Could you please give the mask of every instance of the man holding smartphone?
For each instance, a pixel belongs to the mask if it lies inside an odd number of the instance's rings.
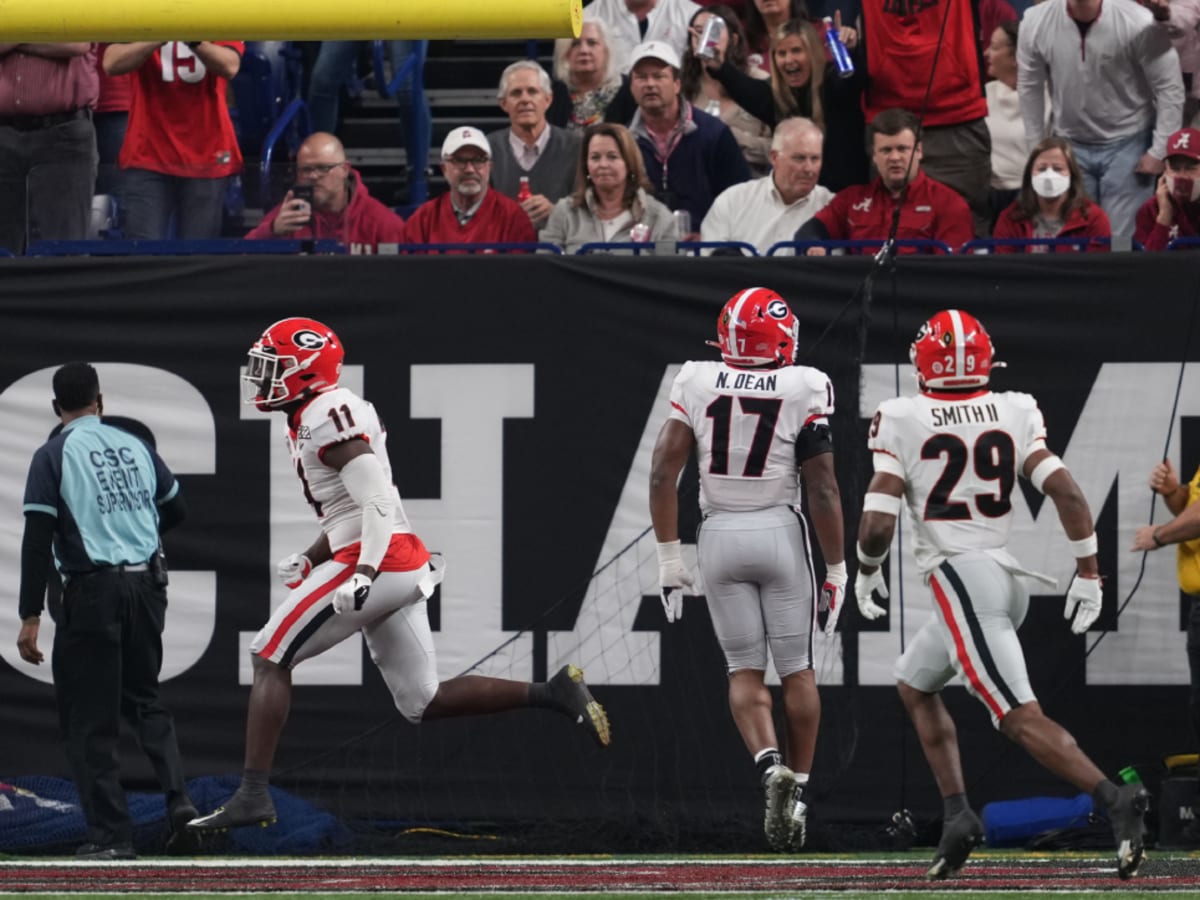
[[[392,210],[370,195],[359,174],[347,163],[344,147],[336,136],[322,131],[309,136],[300,147],[296,162],[297,182],[287,193],[281,203],[266,214],[260,224],[247,235],[247,239],[265,239],[278,238],[304,240],[333,239],[344,243],[352,254],[377,254],[381,243],[401,243],[405,241],[404,220]]]

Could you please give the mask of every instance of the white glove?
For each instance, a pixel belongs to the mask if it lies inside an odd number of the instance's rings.
[[[845,596],[845,588],[848,578],[845,562],[826,565],[826,576],[820,592],[818,611],[828,613],[824,630],[827,637],[832,637],[844,606]]]
[[[877,567],[871,574],[865,574],[860,567],[856,575],[855,586],[855,593],[860,614],[867,620],[874,620],[886,614],[886,610],[872,601],[872,593],[877,591],[881,598],[889,598],[889,592],[882,574],[882,568]]]
[[[683,606],[683,587],[691,587],[695,580],[683,563],[681,556],[681,541],[675,541],[656,544],[659,567],[660,594],[667,620],[670,624],[681,618]]]
[[[312,571],[311,561],[304,554],[292,554],[277,563],[277,577],[290,589],[296,589]]]
[[[344,614],[361,610],[370,590],[372,582],[368,576],[356,572],[350,579],[338,586],[334,592],[332,602],[335,613]]]
[[[1093,578],[1082,577],[1076,574],[1069,585],[1064,610],[1064,619],[1071,619],[1074,613],[1071,629],[1074,634],[1083,634],[1097,620],[1102,608],[1102,596],[1101,581],[1099,577]]]

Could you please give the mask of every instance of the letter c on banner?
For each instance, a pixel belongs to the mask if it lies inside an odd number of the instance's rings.
[[[16,672],[49,684],[53,682],[49,663],[34,667],[20,659],[15,644],[20,625],[14,600],[20,575],[20,549],[24,523],[22,508],[25,482],[32,455],[47,439],[57,422],[50,408],[54,367],[37,371],[15,381],[0,394],[0,462],[0,544],[0,584],[9,585],[13,608],[0,611],[0,655]],[[170,371],[127,363],[97,363],[96,367],[107,414],[139,420],[154,434],[159,454],[176,475],[215,473],[215,423],[209,403],[192,384]],[[204,655],[214,632],[216,612],[216,577],[212,571],[182,571],[172,566],[168,609],[163,637],[162,682],[183,673]],[[48,614],[43,613],[38,645],[48,657],[53,644],[54,624]]]

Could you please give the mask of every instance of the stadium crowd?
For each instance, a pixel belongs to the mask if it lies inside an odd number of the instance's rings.
[[[762,254],[780,240],[805,240],[804,252],[824,253],[827,240],[900,238],[940,242],[957,251],[969,238],[1025,239],[1008,248],[1031,252],[1100,250],[1137,244],[1151,251],[1200,231],[1200,131],[1195,131],[1200,5],[1190,0],[1045,0],[1023,7],[1021,0],[921,4],[895,0],[758,0],[736,5],[684,0],[592,0],[579,37],[556,42],[552,74],[534,60],[516,60],[500,76],[496,99],[510,126],[490,132],[456,127],[441,144],[439,160],[449,191],[405,212],[374,196],[346,157],[331,88],[353,63],[355,47],[336,41],[309,52],[308,100],[315,129],[295,157],[293,185],[246,238],[337,239],[353,253],[373,253],[390,243],[542,241],[578,248],[573,232],[602,241],[698,240],[747,243]],[[122,237],[196,239],[231,235],[221,210],[243,160],[227,96],[246,47],[240,40],[118,44],[0,44],[0,155],[4,182],[1,247],[18,254],[36,241],[86,238],[96,194],[119,198]],[[428,106],[399,97],[407,153],[418,160],[432,150]],[[617,156],[623,188],[603,202],[593,178],[603,152]],[[398,66],[412,51],[391,47]],[[636,148],[637,162],[614,150]]]

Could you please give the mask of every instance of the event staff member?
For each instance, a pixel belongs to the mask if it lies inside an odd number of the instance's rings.
[[[90,364],[78,362],[63,366],[53,375],[53,408],[64,426],[33,455],[24,496],[25,527],[21,557],[19,654],[34,666],[44,661],[37,638],[53,545],[54,559],[63,578],[62,610],[56,624],[52,663],[62,733],[87,826],[86,840],[75,856],[88,859],[133,859],[132,824],[119,778],[118,748],[121,716],[128,718],[166,796],[171,831],[168,852],[194,852],[197,840],[182,826],[197,813],[187,794],[173,720],[158,698],[158,680],[162,659],[162,633],[166,610],[166,572],[160,551],[159,533],[183,520],[185,510],[176,479],[154,450],[136,435],[101,422],[102,403],[97,372]]]

